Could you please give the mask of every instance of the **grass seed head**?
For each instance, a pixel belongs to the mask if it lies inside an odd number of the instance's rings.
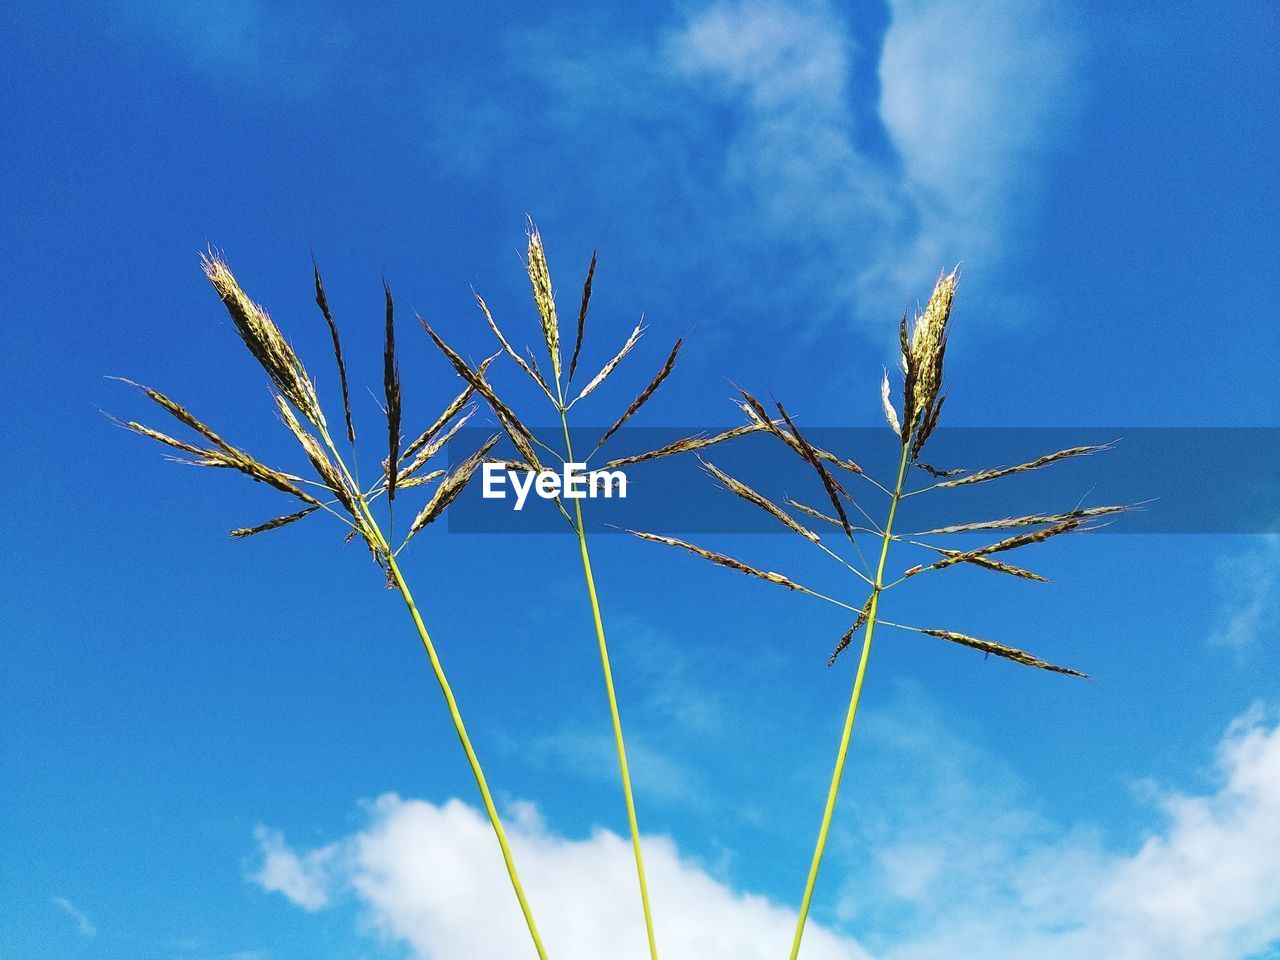
[[[281,393],[309,420],[317,426],[324,426],[325,422],[314,387],[302,363],[266,311],[247,296],[225,262],[219,255],[210,252],[201,256],[202,268],[227,309],[242,340]]]
[[[540,317],[546,345],[551,358],[554,376],[558,381],[561,373],[561,353],[558,320],[549,269],[541,236],[535,224],[530,218],[528,225],[527,271],[530,279],[534,298]]]

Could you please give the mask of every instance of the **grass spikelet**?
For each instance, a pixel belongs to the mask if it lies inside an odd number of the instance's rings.
[[[593,250],[592,256],[584,283],[580,309],[577,319],[575,342],[571,357],[568,374],[568,382],[572,381],[583,342],[585,326],[592,289],[592,284],[597,262],[597,252]]]
[[[401,435],[402,404],[398,360],[396,354],[393,298],[388,285],[384,280],[385,308],[384,376],[384,390],[388,431],[389,452],[386,471],[388,501],[394,501],[397,481]]]
[[[586,397],[605,381],[618,365],[633,348],[643,333],[643,327],[641,322],[635,327],[622,347],[602,368],[597,374],[582,390],[572,403],[576,403]]]
[[[804,448],[789,431],[780,427],[785,421],[771,418],[757,399],[744,389],[738,386],[742,400],[738,405],[750,421],[769,431],[803,459],[808,460]],[[856,474],[862,474],[862,468],[854,461],[841,458],[825,450],[809,444],[809,450],[821,460]]]
[[[827,663],[827,667],[832,667],[840,655],[850,644],[852,639],[859,629],[865,625],[869,617],[870,609],[870,600],[858,614],[853,624],[840,639],[830,655]]]
[[[437,519],[465,488],[490,450],[498,442],[498,434],[490,437],[482,447],[472,454],[447,476],[439,486],[429,501],[415,518],[404,541],[399,549],[422,529]]]
[[[456,419],[446,432],[423,446],[410,464],[400,471],[399,485],[403,487],[407,478],[411,477],[415,474],[443,449],[456,434],[464,427],[474,414],[475,408],[473,407],[462,416]]]
[[[105,414],[110,421],[119,426],[168,446],[200,457],[205,459],[208,451],[190,444],[186,443],[154,429],[133,421],[124,421],[109,414]],[[220,466],[227,466],[222,463],[210,464]]]
[[[464,388],[445,408],[433,423],[405,448],[401,455],[402,462],[414,456],[423,447],[463,409],[475,393],[475,388],[468,383]],[[500,354],[496,353],[480,363],[475,373],[482,378],[490,365]]]
[[[1021,579],[1037,582],[1049,582],[1047,578],[1026,569],[982,556],[967,557],[964,562],[995,572],[1003,573]],[[935,547],[934,550],[945,556],[953,558],[961,558],[964,552]]]
[[[803,437],[779,401],[776,406],[799,447],[802,457],[817,471],[847,537],[853,540],[853,531],[839,496],[845,491],[831,476],[814,450]]]
[[[206,438],[216,446],[225,451],[230,451],[234,449],[209,427],[197,418],[182,406],[165,395],[145,385],[120,377],[110,378],[134,387],[143,393],[150,399],[169,413],[178,421]]]
[[[523,455],[533,463],[537,462],[536,454],[532,454],[533,435],[520,421],[508,405],[500,399],[481,374],[474,370],[446,343],[440,338],[423,318],[419,316],[419,321],[438,348],[444,353],[462,379],[475,389],[489,405],[512,440]]]
[[[842,527],[841,522],[835,518],[825,514],[814,508],[788,497],[786,502],[801,512],[837,527]]]
[[[402,490],[418,486],[424,485],[433,481],[444,475],[447,471],[443,469],[437,469],[425,474],[417,476],[406,477],[402,476],[399,486]]]
[[[988,530],[1013,528],[1054,524],[1074,519],[1086,519],[1126,511],[1131,507],[1123,505],[1110,505],[1091,508],[1084,508],[1068,512],[1055,514],[1037,514],[946,526],[924,531],[915,536],[924,536],[973,532]]]
[[[1039,543],[1059,535],[1072,532],[1080,528],[1085,518],[1074,517],[1048,527],[1033,532],[1016,535],[994,543],[968,551],[951,553],[943,559],[922,568],[921,572],[944,569],[957,563],[968,562],[994,554],[1011,550],[1035,543]]]
[[[917,460],[912,464],[936,479],[948,479],[966,474],[967,470],[959,468],[945,470],[937,468],[926,463]]]
[[[242,340],[278,389],[305,417],[318,427],[323,426],[325,421],[312,383],[302,363],[266,311],[247,296],[222,258],[211,252],[201,257],[202,266],[207,277],[222,300]]]
[[[900,437],[902,436],[902,427],[897,413],[893,406],[891,398],[891,388],[887,370],[884,369],[881,390],[882,407],[887,422],[891,429]]]
[[[1074,447],[1052,453],[1028,462],[1009,467],[985,469],[937,484],[935,488],[948,488],[989,481],[1032,470],[1073,457],[1090,454],[1111,449],[1111,444],[1087,445]]]
[[[247,528],[238,528],[230,531],[230,536],[237,539],[242,539],[286,526],[306,517],[318,510],[319,506],[310,506],[298,512],[274,518],[256,526]]]
[[[353,444],[356,438],[351,411],[347,373],[338,330],[330,309],[318,266],[313,255],[312,261],[313,265],[315,292],[315,301],[322,313],[331,335],[335,359],[339,375],[348,441]]]
[[[929,412],[936,406],[942,383],[943,361],[948,337],[951,309],[958,276],[954,269],[950,274],[940,276],[923,312],[915,317],[909,338],[905,334],[905,317],[903,328],[903,364],[912,387],[903,412],[903,443],[923,420],[929,420]],[[936,424],[936,412],[932,417]]]
[[[657,449],[608,461],[604,467],[611,469],[654,460],[674,455],[691,452],[713,446],[722,442],[767,429],[763,424],[752,423],[710,436],[699,435],[680,439]]]
[[[657,390],[674,369],[678,353],[682,345],[683,338],[679,338],[675,343],[667,359],[657,374],[632,402],[615,422],[602,436],[595,446],[597,450],[638,411]]]
[[[526,266],[540,318],[546,344],[552,363],[554,378],[559,381],[561,374],[561,355],[558,320],[549,269],[541,236],[531,218],[528,223],[528,245]]]
[[[308,503],[319,505],[320,501],[296,485],[296,478],[267,466],[242,450],[236,449],[232,452],[211,449],[203,452],[210,466],[224,466],[236,470],[257,482],[261,482]]]
[[[512,358],[519,368],[534,381],[554,404],[558,403],[537,367],[535,360],[527,361],[513,348],[499,328],[483,298],[473,290],[473,295],[488,324],[498,340],[503,351]]]
[[[884,620],[886,625],[939,638],[1017,663],[1034,668],[1084,679],[1090,679],[1089,675],[1072,669],[1056,665],[1043,660],[1025,651],[998,643],[954,631],[930,628],[910,627]]]
[[[725,488],[737,496],[769,514],[794,532],[799,534],[815,544],[821,540],[818,534],[804,527],[780,507],[744,483],[725,473],[708,461],[700,461],[707,472],[721,482]]]
[[[277,395],[277,406],[282,420],[300,444],[320,479],[333,493],[344,509],[359,526],[363,521],[356,506],[354,494],[348,486],[338,469],[321,447],[319,443],[301,424],[293,412],[288,402],[281,396]]]
[[[682,540],[628,529],[628,532],[642,539],[683,549],[711,562],[759,579],[796,591],[807,593],[813,592],[781,574],[759,570],[729,556],[713,552]]]

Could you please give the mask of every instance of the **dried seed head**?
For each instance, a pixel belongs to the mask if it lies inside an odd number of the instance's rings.
[[[306,418],[319,427],[326,425],[314,386],[299,358],[265,310],[246,295],[220,255],[210,252],[201,256],[202,268],[226,307],[243,341],[279,390]]]
[[[683,549],[711,562],[792,590],[808,593],[813,592],[779,573],[759,570],[731,557],[707,550],[682,540],[628,529],[628,532],[642,539]]]
[[[276,529],[293,523],[310,515],[320,508],[316,506],[311,506],[295,513],[276,517],[261,524],[247,528],[238,528],[230,531],[231,538],[242,539],[264,532]]]
[[[573,402],[583,399],[592,392],[608,378],[617,366],[633,348],[645,330],[641,321],[634,329],[617,354],[607,362],[597,374],[582,390]]]
[[[422,529],[437,519],[462,491],[472,478],[479,465],[484,462],[489,451],[499,440],[498,434],[489,438],[483,446],[464,461],[444,479],[429,501],[415,518],[405,539],[405,544]]]
[[[955,269],[950,274],[940,276],[923,312],[915,316],[909,335],[906,331],[905,316],[901,327],[902,361],[906,384],[904,393],[903,430],[904,444],[938,402],[943,376],[943,360],[947,341],[951,308],[958,276]],[[931,427],[936,424],[935,413]]]
[[[676,342],[665,363],[656,375],[644,389],[632,402],[618,419],[602,436],[596,446],[597,450],[640,409],[660,386],[673,370],[682,342],[681,337]]]
[[[707,472],[721,482],[728,491],[769,514],[796,533],[815,543],[820,541],[819,535],[800,524],[780,507],[746,484],[727,474],[708,461],[700,461]]]
[[[401,439],[402,402],[398,362],[395,345],[394,310],[393,296],[384,279],[385,309],[384,375],[384,390],[388,428],[389,455],[386,470],[388,500],[393,501],[395,497]]]
[[[315,302],[320,309],[330,332],[340,380],[348,442],[355,443],[355,434],[351,410],[347,374],[338,330],[330,309],[318,266],[313,255],[313,265],[315,292]]]
[[[526,265],[541,323],[555,378],[559,380],[561,372],[561,355],[559,337],[558,320],[551,281],[543,243],[536,226],[530,218],[528,225],[528,252]]]
[[[906,629],[942,639],[965,646],[1027,666],[1085,679],[1090,679],[1087,674],[1047,662],[1023,650],[953,631],[940,629],[907,627]]]
[[[871,599],[869,598],[851,626],[840,639],[830,655],[827,664],[828,668],[833,666],[840,655],[850,644],[853,637],[869,618]]]
[[[708,437],[701,435],[683,438],[651,451],[612,460],[605,464],[606,468],[611,469],[662,458],[668,456],[699,450],[732,439],[767,429],[764,424],[752,423]]]

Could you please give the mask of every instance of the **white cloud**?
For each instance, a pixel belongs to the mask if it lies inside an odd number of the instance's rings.
[[[1280,942],[1280,727],[1256,708],[1233,723],[1217,750],[1217,789],[1200,795],[1165,791],[1155,824],[1127,851],[1105,850],[1096,831],[1085,826],[1060,831],[1003,797],[1018,792],[1002,782],[987,791],[964,781],[965,751],[944,775],[936,798],[955,807],[932,832],[928,807],[880,811],[888,826],[878,830],[871,873],[844,888],[844,925],[865,932],[862,945],[846,932],[811,923],[804,952],[805,960],[949,960],[960,955],[995,960],[1106,958],[1110,960],[1247,960]],[[487,822],[480,812],[456,799],[439,806],[386,795],[370,806],[368,827],[334,845],[298,855],[283,847],[274,833],[259,834],[266,861],[296,865],[320,859],[328,868],[311,874],[329,903],[342,893],[360,902],[373,928],[425,960],[464,956],[526,956],[531,951]],[[549,949],[560,960],[644,957],[629,843],[605,830],[574,840],[551,833],[528,805],[516,805],[509,827],[512,844]],[[679,853],[670,839],[647,838],[646,852],[663,955],[678,960],[719,956],[773,958],[785,952],[795,915],[791,909],[734,889]],[[318,891],[311,883],[267,884],[265,869],[258,882],[314,910]],[[828,863],[828,873],[840,868],[840,853]]]
[[[615,30],[552,26],[512,36],[512,60],[529,75],[538,110],[503,115],[495,101],[445,105],[439,149],[468,158],[469,171],[492,181],[511,154],[500,138],[519,145],[520,167],[511,180],[522,204],[539,203],[543,217],[558,197],[572,196],[574,221],[590,208],[593,224],[625,223],[628,241],[659,245],[661,261],[648,269],[669,271],[691,280],[680,289],[706,290],[713,301],[819,320],[857,315],[883,329],[885,310],[899,311],[908,295],[923,295],[938,270],[964,259],[969,283],[984,283],[1020,244],[1025,226],[1033,222],[1045,157],[1071,124],[1078,42],[1074,28],[1051,0],[890,0],[887,29],[828,0],[718,0],[685,8],[685,15],[654,30]],[[489,145],[488,163],[475,163],[478,142]]]
[[[74,923],[80,935],[88,940],[96,937],[98,931],[87,915],[66,898],[60,896],[51,898],[51,903],[66,914]]]
[[[365,906],[371,926],[387,938],[404,942],[423,960],[465,957],[519,957],[532,954],[529,937],[508,883],[489,823],[481,812],[455,799],[439,806],[386,794],[371,806],[369,827],[343,841],[345,875],[330,875],[333,892],[343,887]],[[643,960],[647,955],[629,842],[603,829],[577,841],[549,833],[529,805],[518,805],[506,827],[548,951],[559,960]],[[785,952],[793,930],[794,913],[759,897],[734,891],[682,856],[665,837],[646,840],[646,864],[664,955],[675,960],[723,956],[746,960],[773,958]],[[865,960],[866,956],[851,939],[814,924],[806,936],[806,960]],[[264,850],[268,858],[280,858],[281,850],[272,844]],[[298,905],[311,909],[311,888],[303,888],[309,897]],[[304,862],[311,853],[293,857]]]
[[[281,893],[298,906],[310,911],[316,911],[329,905],[329,892],[330,876],[338,850],[336,846],[324,847],[300,856],[287,847],[281,833],[260,826],[255,832],[263,857],[262,866],[249,877],[266,891]]]

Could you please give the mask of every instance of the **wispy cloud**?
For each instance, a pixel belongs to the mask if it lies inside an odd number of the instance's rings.
[[[961,761],[945,783],[949,801],[970,800],[951,814],[972,826],[931,836],[909,828],[921,811],[903,808],[896,827],[890,822],[875,845],[876,879],[844,894],[865,902],[845,908],[851,927],[873,931],[860,942],[832,926],[814,925],[806,938],[806,957],[827,960],[938,960],[970,955],[995,960],[1107,958],[1111,960],[1246,960],[1280,941],[1280,727],[1257,707],[1233,722],[1217,749],[1218,787],[1202,795],[1167,789],[1159,798],[1158,816],[1138,842],[1108,851],[1094,829],[1053,830],[1014,802],[965,779]],[[366,828],[334,845],[291,857],[302,863],[318,853],[341,868],[324,872],[326,901],[344,893],[361,903],[374,930],[408,945],[418,958],[520,955],[526,939],[484,816],[456,799],[438,806],[387,795],[372,804]],[[552,834],[528,804],[519,804],[510,827],[510,836],[550,947],[563,960],[643,957],[643,932],[635,908],[629,846],[614,833],[598,830],[583,840]],[[670,839],[652,837],[646,845],[664,954],[676,960],[722,955],[751,960],[776,956],[785,949],[794,915],[790,909],[733,888],[682,856]],[[284,850],[265,834],[263,856],[278,859]],[[305,884],[298,905],[311,910],[316,900]],[[895,904],[901,909],[896,926],[885,926]]]
[[[148,33],[171,49],[194,70],[216,80],[246,85],[259,92],[289,98],[313,95],[336,78],[349,76],[351,35],[345,23],[331,15],[317,16],[313,9],[295,3],[267,4],[257,0],[216,0],[199,4],[166,3],[159,0],[117,0],[120,13],[127,23]]]
[[[443,155],[464,155],[473,174],[503,180],[512,148],[519,149],[519,171],[507,181],[529,203],[571,202],[573,211],[629,225],[625,237],[662,251],[660,267],[720,301],[820,320],[859,315],[882,324],[884,309],[900,309],[907,293],[925,288],[938,270],[964,258],[971,278],[992,277],[1033,222],[1044,158],[1060,140],[1073,112],[1078,41],[1070,23],[1050,0],[891,0],[887,28],[824,0],[721,0],[691,7],[677,20],[647,30],[599,28],[585,43],[580,29],[546,28],[513,36],[509,66],[527,76],[535,109],[510,109],[477,96],[475,124],[454,122],[469,108],[453,100],[438,147]]]
[[[261,866],[251,874],[250,879],[269,892],[280,892],[296,905],[313,912],[328,906],[331,878],[339,848],[334,846],[317,849],[300,856],[287,846],[281,833],[260,826],[255,832],[262,856]]]
[[[68,916],[74,923],[80,935],[88,940],[97,936],[97,928],[90,920],[87,915],[66,898],[58,896],[51,899],[51,903]]]
[[[1220,558],[1215,567],[1216,578],[1222,597],[1215,626],[1209,640],[1216,645],[1244,652],[1262,637],[1273,637],[1280,626],[1280,555],[1280,536],[1266,535],[1250,549]]]

